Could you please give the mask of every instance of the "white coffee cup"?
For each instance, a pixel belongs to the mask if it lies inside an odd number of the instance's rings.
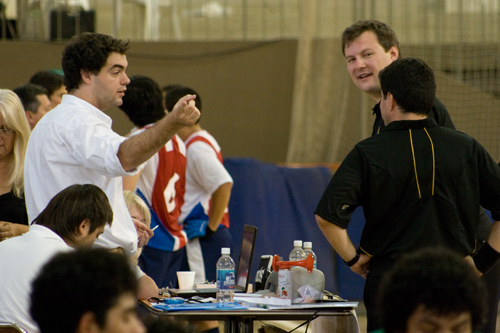
[[[179,286],[179,289],[193,289],[194,284],[195,272],[193,271],[178,271],[177,274]]]

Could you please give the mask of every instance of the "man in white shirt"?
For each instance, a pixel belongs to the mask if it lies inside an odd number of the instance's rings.
[[[90,183],[100,187],[107,195],[114,212],[114,222],[111,227],[106,227],[104,233],[94,245],[111,249],[120,248],[128,255],[134,254],[138,246],[143,246],[154,233],[142,223],[134,223],[129,214],[123,197],[121,177],[135,174],[138,167],[152,156],[182,127],[193,124],[199,117],[199,112],[194,103],[195,96],[184,96],[176,105],[173,112],[158,122],[147,131],[130,138],[120,136],[111,130],[111,119],[101,111],[123,104],[122,100],[129,82],[126,72],[128,64],[125,54],[130,44],[103,34],[83,33],[67,45],[63,53],[62,64],[65,82],[68,94],[63,96],[62,103],[41,119],[32,134],[27,149],[25,167],[25,195],[29,220],[32,221],[45,207],[50,198],[68,185],[82,183]]]
[[[0,322],[15,322],[31,333],[38,331],[38,327],[29,314],[31,284],[44,264],[58,253],[70,251],[74,248],[83,247],[90,247],[104,230],[106,224],[112,223],[113,214],[105,193],[99,187],[89,184],[84,185],[73,185],[63,190],[50,201],[47,207],[37,218],[26,234],[0,242],[0,291]]]

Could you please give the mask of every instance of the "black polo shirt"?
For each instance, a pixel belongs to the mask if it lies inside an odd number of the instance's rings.
[[[431,110],[428,115],[428,118],[434,119],[439,126],[455,129],[455,127],[446,108],[442,102],[437,98],[435,98],[434,104]],[[378,134],[381,130],[385,128],[384,122],[381,115],[380,107],[380,103],[377,103],[372,110],[375,118],[372,130],[372,136]]]
[[[356,206],[363,206],[366,221],[360,241],[360,248],[368,254],[396,258],[402,253],[426,246],[443,245],[456,250],[464,256],[474,252],[478,220],[478,208],[480,204],[491,211],[495,220],[500,220],[500,168],[481,145],[474,139],[466,134],[438,126],[434,120],[396,121],[391,123],[380,133],[358,143],[345,159],[327,187],[314,213],[324,219],[346,229]]]

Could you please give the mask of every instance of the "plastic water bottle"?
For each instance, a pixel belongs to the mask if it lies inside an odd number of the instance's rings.
[[[228,303],[232,303],[233,301],[235,286],[235,264],[233,260],[230,256],[230,248],[222,248],[221,251],[222,256],[220,258],[217,262],[216,269],[216,275],[217,279],[216,283],[217,287],[217,303],[221,303],[221,306]]]
[[[316,268],[317,268],[317,257],[313,251],[312,248],[312,242],[304,242],[304,251],[306,255],[306,257],[310,254],[312,255],[314,262],[313,267]]]
[[[306,259],[306,254],[302,248],[302,241],[300,240],[294,240],[294,247],[289,256],[289,260],[292,261],[296,261]]]

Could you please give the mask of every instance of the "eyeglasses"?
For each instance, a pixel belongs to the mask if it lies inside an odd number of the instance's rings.
[[[14,130],[3,127],[0,127],[0,135],[5,135],[14,133]]]

